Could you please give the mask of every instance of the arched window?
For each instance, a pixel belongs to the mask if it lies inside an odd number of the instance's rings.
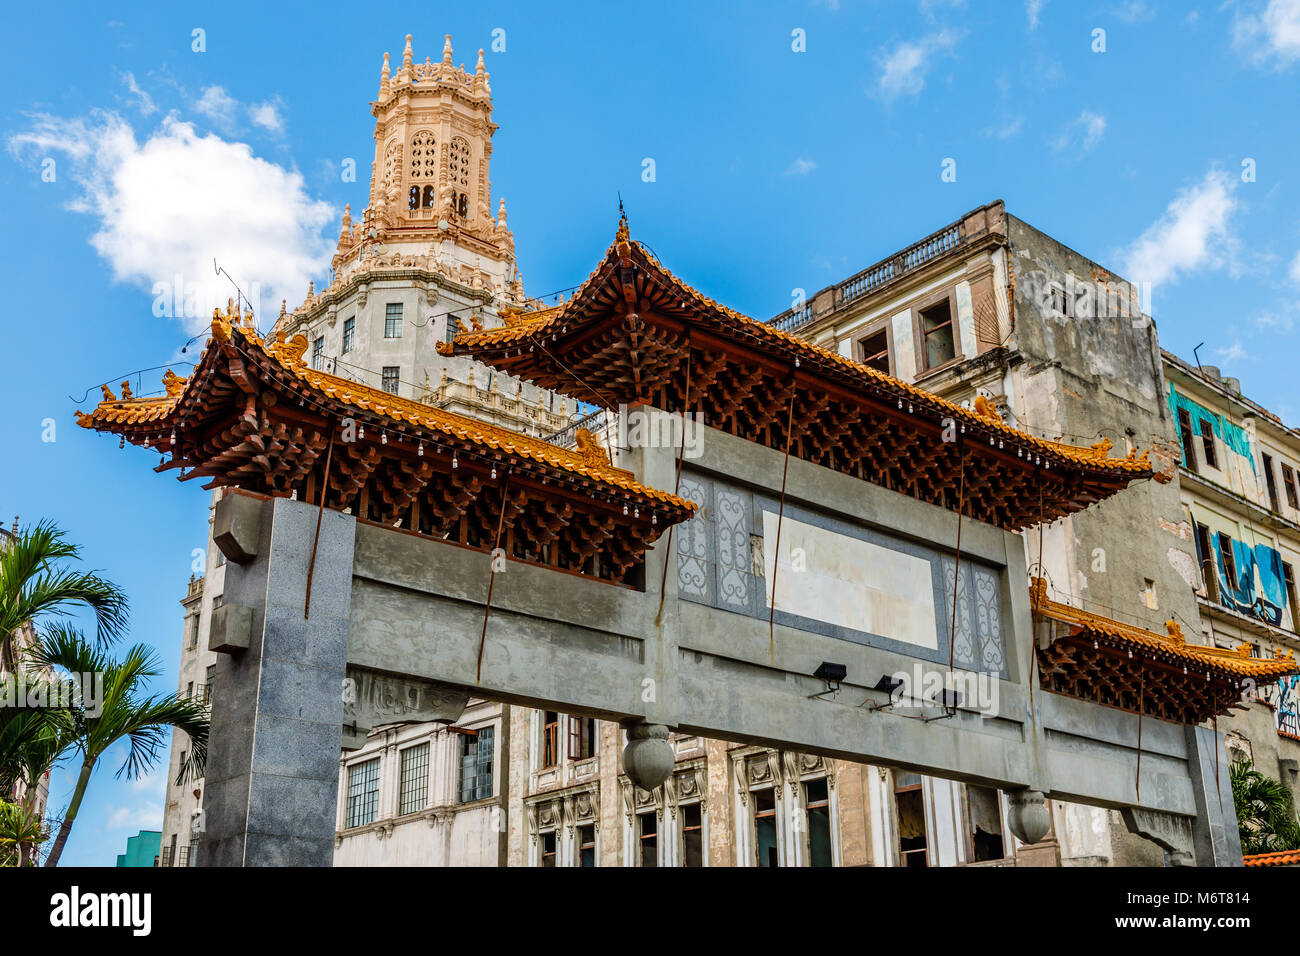
[[[437,166],[437,154],[435,138],[432,132],[428,130],[422,130],[417,132],[411,140],[410,149],[410,176],[411,180],[424,179],[432,179],[436,176]]]
[[[395,141],[386,146],[383,175],[385,185],[394,186],[400,179],[401,145]]]
[[[457,136],[452,139],[450,150],[450,172],[452,184],[468,189],[470,182],[471,151],[469,142],[465,138]]]

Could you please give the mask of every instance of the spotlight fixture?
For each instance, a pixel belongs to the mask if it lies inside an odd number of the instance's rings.
[[[929,722],[949,718],[955,716],[957,708],[961,701],[961,694],[954,689],[943,688],[930,700],[943,708],[944,713],[936,716],[923,718],[924,722]]]
[[[840,688],[840,682],[844,680],[847,673],[846,665],[830,662],[822,661],[812,675],[814,678],[824,681],[827,690],[810,695],[809,698],[821,698],[825,695],[838,692]]]
[[[886,694],[888,699],[885,704],[876,704],[868,697],[858,706],[867,707],[869,711],[885,710],[893,707],[895,703],[894,695],[899,688],[903,687],[905,681],[890,674],[883,674],[873,686],[873,690]]]

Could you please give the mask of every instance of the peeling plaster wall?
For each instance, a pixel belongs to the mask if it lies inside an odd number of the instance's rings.
[[[1176,442],[1175,427],[1166,402],[1156,328],[1148,317],[1113,314],[1128,309],[1137,297],[1130,284],[1014,217],[1008,216],[1012,267],[1015,277],[1013,340],[1026,361],[1012,371],[1019,423],[1044,436],[1086,445],[1108,437],[1114,445],[1111,455],[1124,455],[1133,444],[1140,450],[1155,445],[1153,460]],[[1059,598],[1160,631],[1170,616],[1181,622],[1186,633],[1200,632],[1194,594],[1180,571],[1196,559],[1192,545],[1176,529],[1184,519],[1177,483],[1138,482],[1123,493],[1053,525],[1043,533],[1047,572]],[[1094,307],[1079,303],[1083,318],[1059,313],[1045,294],[1052,284],[1093,296]],[[1031,565],[1037,560],[1038,536],[1028,533],[1025,544]],[[1155,583],[1155,608],[1144,600],[1147,579]],[[1188,555],[1171,562],[1171,549]],[[1095,304],[1110,301],[1106,309]]]

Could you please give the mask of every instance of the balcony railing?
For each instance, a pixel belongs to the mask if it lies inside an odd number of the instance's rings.
[[[607,413],[604,409],[598,408],[583,417],[576,419],[565,427],[551,434],[544,436],[544,440],[552,444],[568,448],[576,447],[576,434],[579,429],[586,428],[596,434],[606,427],[607,422],[605,417]]]
[[[880,261],[837,284],[833,289],[834,294],[833,309],[837,309],[870,293],[930,261],[960,246],[963,240],[962,220],[958,220],[886,259]],[[794,332],[812,321],[813,312],[810,304],[797,309],[789,309],[766,323],[784,332]]]

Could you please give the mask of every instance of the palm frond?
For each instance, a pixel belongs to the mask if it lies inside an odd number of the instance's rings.
[[[79,560],[81,552],[79,547],[67,541],[65,535],[53,522],[46,520],[21,532],[0,557],[0,635],[9,635],[25,624],[44,618],[66,616],[74,605],[84,605],[92,610],[96,619],[96,633],[99,643],[111,643],[124,633],[129,620],[128,602],[121,589],[94,571],[75,571],[62,566],[63,562]]]

